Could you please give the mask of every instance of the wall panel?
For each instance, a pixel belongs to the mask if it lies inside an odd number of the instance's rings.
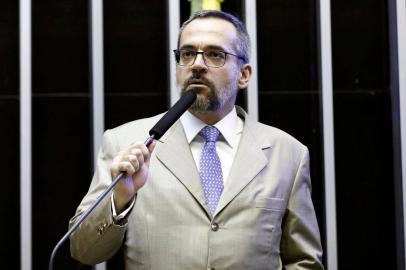
[[[6,267],[11,261],[17,270],[20,266],[20,217],[19,213],[20,209],[20,160],[19,133],[20,131],[19,94],[19,1],[10,0],[0,1],[0,57],[1,61],[0,70],[0,122],[2,127],[0,134],[0,148],[2,151],[0,158],[0,169],[2,172],[2,178],[3,191],[0,197],[1,213],[3,220],[7,217],[13,217],[12,226],[8,226],[4,221],[1,227],[3,231],[7,230],[7,233],[2,233],[0,237],[0,242],[9,244],[0,246],[0,268]]]
[[[394,205],[394,185],[391,108],[391,101],[389,87],[389,63],[387,1],[345,0],[332,0],[333,80],[335,113],[334,117],[336,153],[337,227],[339,269],[397,269],[396,260],[396,235]]]
[[[4,231],[0,237],[0,243],[7,243],[7,245],[3,244],[0,248],[0,258],[2,262],[0,266],[6,267],[12,262],[13,267],[19,270],[20,262],[20,194],[20,158],[19,135],[20,126],[19,115],[19,100],[17,96],[6,97],[0,94],[0,122],[2,126],[2,130],[0,133],[0,147],[2,150],[2,154],[0,157],[0,168],[2,172],[2,177],[3,193],[0,197],[1,215],[4,221],[9,217],[13,217],[11,223],[3,222],[1,227]]]
[[[126,0],[122,1],[104,1],[104,15],[105,89],[105,128],[111,128],[131,120],[154,115],[166,110],[169,103],[168,71],[167,55],[172,52],[167,48],[167,28],[166,5],[161,1],[156,0],[140,2]]]
[[[76,209],[89,186],[92,171],[91,160],[92,156],[91,139],[90,105],[89,84],[89,45],[88,2],[77,0],[64,0],[60,1],[44,0],[34,0],[32,4],[33,74],[33,162],[32,166],[33,170],[33,269],[46,269],[49,257],[56,242],[67,232],[69,219],[74,215]],[[69,242],[67,242],[57,254],[54,265],[55,269],[75,269],[79,267],[78,263],[70,259]]]

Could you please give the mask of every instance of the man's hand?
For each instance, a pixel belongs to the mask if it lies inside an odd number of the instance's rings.
[[[126,174],[125,178],[119,181],[114,188],[113,193],[114,202],[117,214],[121,213],[125,209],[128,204],[134,197],[137,192],[145,183],[148,175],[150,156],[155,146],[156,142],[155,141],[147,148],[143,143],[134,143],[129,149],[119,152],[113,160],[111,167],[111,175],[113,179],[122,172]]]

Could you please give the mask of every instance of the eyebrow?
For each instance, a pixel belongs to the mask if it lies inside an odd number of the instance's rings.
[[[204,47],[204,50],[213,50],[226,51],[223,47],[215,45],[209,45]],[[186,44],[186,45],[181,46],[180,49],[191,49],[191,50],[196,48],[196,46]]]

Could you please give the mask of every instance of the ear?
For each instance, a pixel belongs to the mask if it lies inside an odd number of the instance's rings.
[[[244,64],[241,68],[240,73],[240,77],[238,83],[239,89],[243,89],[247,88],[249,81],[250,78],[252,73],[252,66],[249,64]]]

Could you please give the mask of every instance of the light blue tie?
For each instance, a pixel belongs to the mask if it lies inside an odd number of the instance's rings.
[[[216,151],[216,142],[218,138],[220,132],[216,127],[210,126],[205,126],[198,134],[203,137],[205,141],[204,147],[200,159],[200,174],[201,182],[208,205],[212,214],[214,214],[218,203],[224,188],[223,183],[223,179],[220,159]]]

